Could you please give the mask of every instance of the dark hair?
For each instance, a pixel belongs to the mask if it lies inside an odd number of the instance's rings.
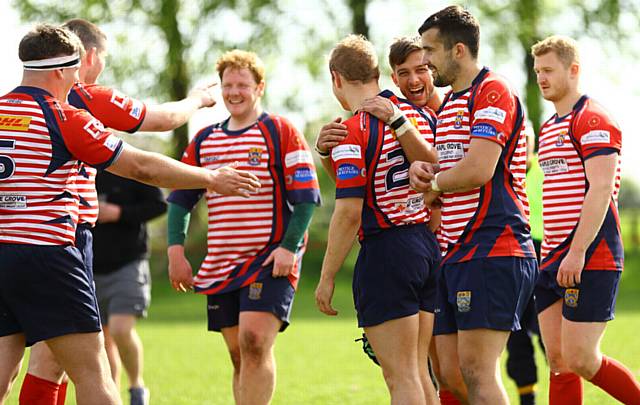
[[[19,47],[19,57],[21,61],[29,61],[46,59],[55,57],[72,55],[83,51],[82,45],[78,37],[71,32],[61,27],[48,24],[40,24],[24,36],[20,42]]]
[[[391,44],[388,57],[389,63],[392,69],[401,64],[405,62],[409,55],[417,51],[422,51],[422,47],[420,43],[419,38],[413,37],[402,37],[397,39]]]
[[[106,49],[106,44],[107,38],[105,33],[96,25],[84,19],[70,19],[61,26],[74,33],[80,38],[85,49],[88,50],[94,47],[98,50],[101,51]]]
[[[480,33],[478,21],[469,11],[459,6],[449,6],[433,14],[427,18],[419,29],[420,36],[426,31],[432,28],[437,28],[439,31],[439,36],[445,45],[447,49],[451,49],[456,43],[462,43],[466,45],[475,59],[478,56]]]

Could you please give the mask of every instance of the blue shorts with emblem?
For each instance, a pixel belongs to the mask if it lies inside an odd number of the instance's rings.
[[[0,311],[0,337],[23,332],[28,347],[39,341],[73,333],[97,332],[101,330],[99,316],[93,283],[84,265],[83,258],[79,250],[73,246],[47,246],[16,244],[0,244]]]
[[[557,270],[549,270],[541,272],[535,288],[536,302],[536,307],[538,314],[559,300],[563,300],[562,314],[565,319],[576,322],[605,322],[613,319],[621,272],[609,270],[589,270],[581,272],[581,283],[571,288],[565,288],[558,285],[557,280]]]
[[[282,321],[281,332],[287,328],[292,307],[295,291],[288,278],[284,277],[275,278],[270,275],[271,269],[266,267],[263,271],[268,271],[269,275],[245,287],[227,293],[207,295],[207,304],[208,331],[221,331],[221,329],[235,326],[239,324],[239,312],[249,311],[266,312],[272,313]]]
[[[509,257],[490,257],[458,263],[443,264],[438,273],[438,285],[437,304],[435,315],[434,335],[455,333],[459,330],[488,329],[510,331],[520,330],[520,319],[532,296],[538,271],[537,261],[533,258]]]
[[[441,254],[435,237],[424,223],[388,229],[361,241],[361,247],[355,267],[352,286],[355,307],[357,312],[358,327],[374,326],[387,321],[413,315],[421,311],[434,312],[436,287],[435,280],[435,272],[439,265]]]

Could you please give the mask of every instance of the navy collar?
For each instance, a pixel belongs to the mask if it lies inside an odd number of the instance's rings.
[[[27,94],[33,96],[46,96],[53,97],[49,92],[41,88],[29,86],[18,86],[11,92],[14,93],[20,93]]]

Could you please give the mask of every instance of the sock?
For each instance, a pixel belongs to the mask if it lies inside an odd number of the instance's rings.
[[[616,399],[626,405],[640,405],[640,383],[636,380],[631,372],[623,365],[614,359],[603,356],[602,362],[599,370],[591,380],[591,383],[599,387]]]
[[[549,396],[549,405],[582,405],[583,391],[582,380],[577,374],[571,373],[565,373],[557,374],[552,372],[550,377]]]
[[[535,384],[531,384],[526,386],[518,387],[518,391],[520,399],[520,405],[535,405]]]
[[[61,384],[60,385],[57,398],[57,401],[56,405],[63,405],[65,404],[67,389],[68,385],[68,381],[66,381]]]
[[[37,377],[27,373],[24,379],[19,396],[19,405],[56,405],[60,385],[56,383]]]
[[[438,394],[440,401],[441,405],[460,405],[460,403],[456,397],[450,392],[446,390],[442,389],[438,390]]]

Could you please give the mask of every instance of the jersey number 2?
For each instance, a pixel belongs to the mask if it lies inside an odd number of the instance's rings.
[[[397,161],[393,166],[388,169],[385,179],[386,190],[389,191],[396,188],[406,186],[409,184],[409,180],[408,175],[409,165],[402,150],[399,148],[388,153],[386,157],[388,162]]]
[[[0,154],[0,180],[4,180],[10,177],[14,174],[15,170],[15,161],[9,156]],[[0,139],[0,153],[4,149],[15,149],[15,140],[4,140]]]

